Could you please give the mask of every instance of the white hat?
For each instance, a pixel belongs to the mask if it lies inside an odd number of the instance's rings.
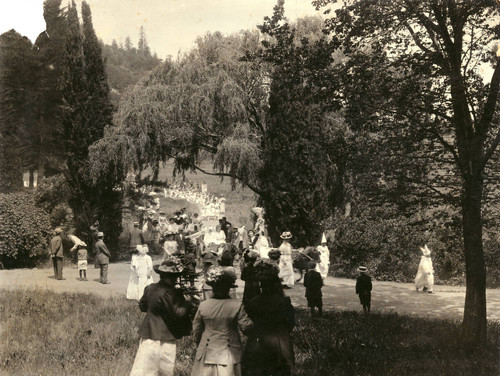
[[[327,240],[325,235],[323,232],[321,240],[321,244],[326,244],[327,242]]]
[[[432,253],[431,252],[427,246],[428,245],[424,245],[423,249],[421,246],[420,249],[421,251],[424,256],[428,256]]]

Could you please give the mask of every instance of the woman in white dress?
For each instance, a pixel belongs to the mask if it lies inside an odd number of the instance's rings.
[[[294,276],[292,256],[292,248],[289,241],[292,237],[291,233],[287,231],[282,233],[281,238],[283,241],[279,248],[281,255],[279,262],[279,266],[280,270],[279,277],[283,279],[283,288],[291,288],[294,284]]]
[[[153,282],[152,273],[153,269],[151,257],[146,254],[147,250],[146,246],[137,245],[138,254],[133,254],[130,269],[131,269],[131,273],[127,290],[127,299],[131,299],[140,300],[143,294],[145,287]]]
[[[316,271],[320,273],[320,274],[323,279],[327,277],[329,269],[330,261],[330,252],[327,246],[327,242],[326,237],[324,234],[322,236],[321,245],[316,248],[319,252],[320,261],[316,266]]]
[[[427,290],[429,294],[433,294],[434,277],[434,273],[433,266],[431,258],[431,252],[425,244],[424,248],[420,247],[422,254],[421,259],[415,279],[415,286],[417,292],[422,287],[424,292]]]

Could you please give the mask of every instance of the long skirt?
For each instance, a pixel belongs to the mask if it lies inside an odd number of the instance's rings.
[[[242,376],[241,363],[235,364],[222,365],[218,364],[204,364],[204,357],[201,359],[195,361],[192,369],[191,376]]]
[[[293,262],[291,256],[287,255],[282,255],[279,262],[280,271],[279,273],[279,277],[283,279],[283,284],[289,286],[293,286],[295,281],[294,280]]]
[[[139,347],[135,359],[130,375],[131,376],[173,376],[176,356],[176,346],[175,341],[161,341],[141,338]]]

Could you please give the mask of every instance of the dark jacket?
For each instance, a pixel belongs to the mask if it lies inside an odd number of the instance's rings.
[[[256,275],[255,270],[253,265],[249,264],[242,269],[241,276],[241,280],[245,281],[245,284],[243,296],[243,304],[245,305],[252,299],[260,293],[260,282],[256,279]]]
[[[95,253],[97,258],[98,264],[109,264],[110,253],[108,249],[103,240],[104,239],[100,239],[96,242],[95,247]]]
[[[372,285],[371,278],[369,275],[365,274],[361,274],[357,279],[356,284],[356,294],[361,294],[368,293],[372,291]]]
[[[129,247],[131,248],[135,248],[138,246],[136,245],[141,245],[145,243],[144,238],[142,231],[138,228],[135,227],[130,230],[129,235]]]
[[[62,239],[58,234],[51,239],[51,254],[56,257],[63,257],[63,246]]]
[[[148,339],[164,341],[172,341],[180,337],[178,332],[173,333],[176,329],[185,332],[187,336],[192,328],[182,328],[173,321],[185,318],[190,326],[191,322],[188,316],[190,305],[184,298],[182,293],[160,280],[159,282],[147,286],[139,303],[140,310],[147,313],[139,328],[139,336],[144,339]],[[167,325],[170,324],[170,330]]]
[[[294,355],[291,337],[291,333],[295,325],[294,310],[289,297],[260,294],[249,301],[245,307],[248,315],[254,324],[254,330],[249,334],[243,358],[244,367],[249,370],[253,369],[258,370],[264,374],[269,374],[278,370],[287,368],[293,366],[294,362]],[[252,374],[250,370],[247,374]]]
[[[323,286],[323,280],[318,272],[314,270],[309,270],[305,275],[303,283],[306,288],[305,296],[308,298],[314,299],[322,297],[321,289]]]

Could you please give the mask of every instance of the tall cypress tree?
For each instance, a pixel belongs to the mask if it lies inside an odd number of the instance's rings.
[[[113,190],[115,181],[111,180],[106,173],[95,185],[86,175],[88,151],[90,146],[103,136],[104,129],[112,120],[112,106],[109,99],[109,88],[101,53],[101,49],[92,25],[91,13],[88,4],[82,3],[83,28],[79,24],[77,11],[74,0],[68,11],[68,35],[66,43],[65,66],[62,82],[63,104],[63,118],[67,171],[67,179],[72,191],[70,203],[75,215],[75,225],[79,234],[84,235],[95,217],[99,218],[103,229],[107,233],[108,245],[115,245],[120,231],[121,221],[121,214],[120,210],[121,198],[120,193]]]

